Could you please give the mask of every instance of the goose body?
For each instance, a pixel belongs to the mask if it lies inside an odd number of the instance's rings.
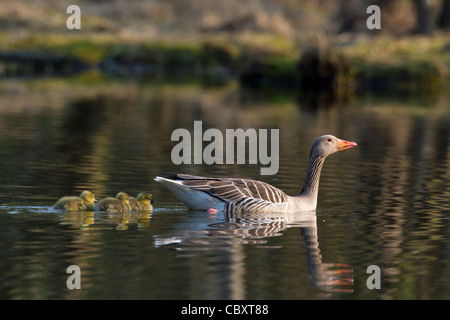
[[[338,151],[356,147],[356,143],[339,139],[331,135],[324,135],[317,138],[312,144],[307,173],[302,191],[297,196],[289,196],[281,190],[267,183],[250,179],[230,178],[216,178],[196,176],[184,174],[168,174],[164,177],[156,177],[155,181],[160,182],[191,209],[196,210],[207,210],[211,208],[228,212],[277,213],[286,212],[295,212],[316,210],[319,181],[321,169],[327,156]]]
[[[75,196],[68,196],[60,198],[54,205],[53,208],[58,210],[77,211],[93,211],[95,206],[95,198],[93,193],[89,191],[83,191],[79,197]]]

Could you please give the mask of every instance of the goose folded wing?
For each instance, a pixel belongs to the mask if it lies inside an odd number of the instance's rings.
[[[282,191],[264,182],[246,179],[228,178],[211,178],[181,175],[177,178],[183,179],[183,185],[199,190],[204,191],[215,197],[231,203],[237,203],[246,200],[251,200],[259,202],[266,202],[272,204],[279,204],[288,202],[287,195]]]

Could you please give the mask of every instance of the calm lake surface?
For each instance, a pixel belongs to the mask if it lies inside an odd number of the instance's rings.
[[[362,98],[339,105],[320,98],[304,100],[289,93],[245,90],[234,84],[212,87],[198,85],[137,83],[128,81],[99,81],[88,78],[71,79],[1,80],[0,88],[0,299],[450,299],[450,104],[447,96],[415,98]],[[161,172],[180,172],[198,175],[251,178],[268,182],[290,194],[298,194],[303,184],[311,143],[318,136],[327,133],[358,143],[358,147],[328,157],[322,172],[316,215],[265,216],[212,214],[189,210],[153,178]],[[260,176],[261,165],[173,165],[170,152],[177,142],[171,142],[171,133],[178,128],[193,130],[194,120],[202,120],[203,129],[280,129],[279,172],[271,176]],[[135,196],[142,191],[152,192],[155,202],[153,212],[144,214],[71,213],[51,210],[58,197],[78,194],[85,189],[92,190],[98,199],[123,191]],[[69,265],[78,265],[81,271],[81,290],[69,290],[66,285]],[[381,289],[369,289],[367,267],[377,265],[381,271]]]

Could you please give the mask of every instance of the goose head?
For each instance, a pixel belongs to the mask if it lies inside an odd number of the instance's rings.
[[[327,134],[319,137],[314,141],[311,150],[311,156],[319,156],[326,157],[338,151],[349,149],[357,146],[357,143],[344,140],[338,138],[332,135]]]
[[[143,192],[137,196],[137,199],[145,205],[149,205],[154,202],[153,201],[151,198],[153,196],[149,193]]]
[[[80,196],[86,203],[90,204],[94,204],[94,203],[96,200],[93,193],[89,191],[83,191]]]
[[[119,192],[116,196],[116,198],[123,202],[124,202],[129,205],[129,198],[128,194],[127,194],[124,192]]]

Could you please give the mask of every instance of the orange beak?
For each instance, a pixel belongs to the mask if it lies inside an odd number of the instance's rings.
[[[338,141],[339,145],[339,151],[355,147],[357,146],[357,143],[343,140],[339,139]]]

